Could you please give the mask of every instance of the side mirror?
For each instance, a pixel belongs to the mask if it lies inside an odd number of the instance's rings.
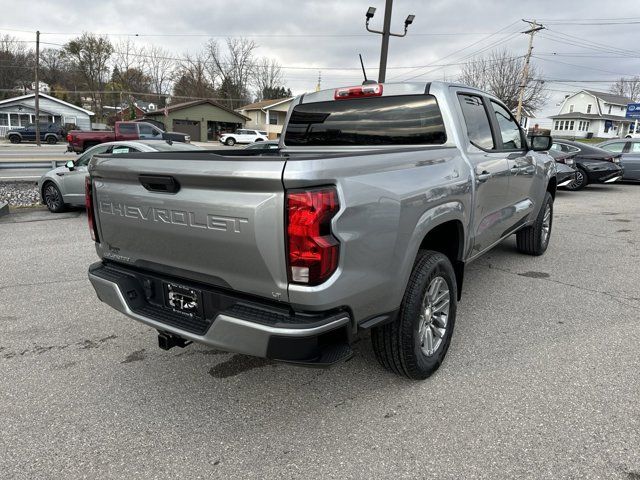
[[[552,137],[549,135],[537,135],[531,137],[530,140],[531,149],[534,151],[547,151],[551,148],[553,141]]]
[[[75,164],[73,160],[69,160],[65,165],[70,171],[73,171],[75,168]]]

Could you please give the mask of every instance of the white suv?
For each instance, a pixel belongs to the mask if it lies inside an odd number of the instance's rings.
[[[229,146],[233,146],[237,143],[250,143],[268,140],[267,132],[249,129],[239,129],[235,132],[230,134],[223,134],[220,138],[220,142]]]

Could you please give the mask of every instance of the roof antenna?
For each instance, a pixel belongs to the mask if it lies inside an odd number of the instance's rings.
[[[364,79],[362,85],[377,84],[377,82],[373,80],[368,80],[363,62],[362,56],[363,55],[359,54],[359,57],[363,73]]]

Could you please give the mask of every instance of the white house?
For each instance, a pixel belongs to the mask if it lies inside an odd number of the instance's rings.
[[[622,138],[633,134],[636,126],[636,121],[625,117],[627,106],[632,100],[623,96],[589,90],[582,90],[565,98],[558,114],[550,117],[553,121],[551,135],[562,137],[573,137]]]
[[[269,138],[274,139],[278,138],[282,132],[284,122],[293,98],[286,98],[282,99],[267,100],[243,106],[236,110],[236,111],[251,119],[245,124],[245,128],[263,130],[267,131]]]
[[[41,93],[39,93],[40,123],[58,123],[64,125],[74,125],[83,130],[91,130],[91,118],[94,113],[54,97]],[[7,131],[13,128],[22,127],[35,122],[35,93],[29,94],[0,101],[0,138],[4,137]]]

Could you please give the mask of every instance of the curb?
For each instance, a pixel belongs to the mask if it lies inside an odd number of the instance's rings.
[[[9,207],[8,203],[4,202],[0,202],[0,217],[4,216],[9,214]]]

